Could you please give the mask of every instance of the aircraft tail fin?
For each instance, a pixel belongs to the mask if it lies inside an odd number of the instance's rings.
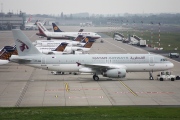
[[[46,37],[47,36],[46,33],[50,32],[43,26],[41,22],[37,22],[37,25],[39,30],[39,34]]]
[[[20,56],[25,56],[33,54],[36,55],[34,54],[39,54],[37,55],[41,54],[43,54],[38,51],[38,50],[32,43],[29,39],[21,30],[16,29],[12,30],[12,31],[14,38],[14,39],[16,46],[16,48],[18,52],[19,57]]]
[[[85,40],[88,40],[88,42],[86,42],[86,44],[82,47],[87,48],[91,48],[92,44],[93,46],[94,40],[92,38],[88,37],[87,36]]]
[[[74,40],[75,41],[80,41],[84,38],[83,37],[82,35],[78,35]]]
[[[37,21],[33,24],[36,25],[38,24],[36,23],[40,20],[35,20]]]
[[[0,59],[3,60],[9,60],[9,59],[13,53],[15,51],[12,49],[7,49],[9,50],[4,50],[0,55]]]
[[[5,46],[0,50],[0,54],[4,52],[6,50],[13,49],[13,47],[11,46]]]
[[[53,51],[59,51],[63,52],[66,47],[68,43],[63,42]]]
[[[77,32],[83,32],[84,29],[81,29]]]
[[[92,38],[90,37],[85,37],[82,41],[81,39],[81,43],[87,43],[89,40],[90,39]]]
[[[27,21],[27,23],[31,22],[32,16],[31,14]]]
[[[62,32],[64,31],[60,30],[58,26],[54,23],[52,23],[53,28],[54,32]]]
[[[42,23],[42,25],[46,25],[46,19],[44,19]]]

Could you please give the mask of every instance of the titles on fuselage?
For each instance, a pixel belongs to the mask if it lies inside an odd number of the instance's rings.
[[[120,59],[145,59],[145,56],[139,56],[141,57],[137,56],[133,57],[132,56],[130,57],[92,57],[92,59],[113,59],[111,60]]]
[[[79,32],[78,35],[90,35],[90,33],[86,32],[81,33],[83,32]]]

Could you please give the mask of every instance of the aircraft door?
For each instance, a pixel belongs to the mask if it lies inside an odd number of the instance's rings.
[[[46,59],[42,57],[41,60],[41,66],[46,66]]]
[[[149,58],[149,64],[150,66],[154,66],[155,65],[154,62],[154,58],[155,57],[151,56]]]

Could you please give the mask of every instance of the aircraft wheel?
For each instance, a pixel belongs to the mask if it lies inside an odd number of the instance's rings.
[[[100,80],[98,79],[100,78],[96,75],[93,75],[93,79],[96,81]]]
[[[163,81],[163,78],[160,78],[160,81]]]

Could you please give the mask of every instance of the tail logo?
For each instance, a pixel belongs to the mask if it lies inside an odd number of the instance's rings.
[[[30,49],[29,48],[25,43],[18,39],[17,40],[20,44],[21,42],[21,46],[19,46],[19,47],[22,52],[26,49]]]
[[[56,27],[55,25],[54,30],[58,30],[57,25]]]

